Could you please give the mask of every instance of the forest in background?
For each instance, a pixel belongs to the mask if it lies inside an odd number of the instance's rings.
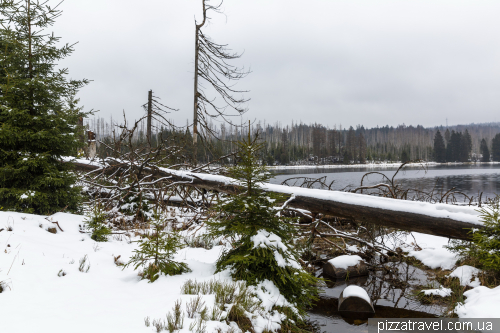
[[[438,131],[442,134],[446,147],[450,144],[450,138],[445,132],[468,133],[469,141],[467,160],[478,162],[481,158],[481,142],[484,138],[490,151],[493,138],[500,132],[500,123],[489,123],[432,127],[406,125],[377,127],[367,129],[361,125],[355,127],[344,128],[340,125],[331,128],[318,124],[305,124],[301,122],[294,122],[290,125],[268,124],[259,121],[251,124],[250,130],[254,133],[258,132],[261,140],[267,142],[260,154],[266,165],[283,165],[332,164],[339,163],[343,164],[388,161],[403,161],[412,160],[435,161],[434,140]],[[231,153],[235,147],[234,143],[248,134],[248,126],[223,123],[217,125],[212,122],[207,125],[214,136],[208,136],[209,142],[198,142],[199,147],[205,146],[205,149],[198,149],[197,153],[199,162],[207,162],[219,156]],[[188,152],[192,151],[192,134],[189,126],[179,127],[165,126],[158,122],[152,124],[152,145],[160,140],[160,136],[164,139],[175,137],[175,141],[186,146]],[[95,133],[98,141],[111,143],[117,135],[117,124],[111,117],[109,121],[103,118],[91,118],[86,120],[86,127]],[[138,123],[138,129],[135,140],[146,141],[146,120]],[[111,153],[102,145],[97,151],[103,158]]]

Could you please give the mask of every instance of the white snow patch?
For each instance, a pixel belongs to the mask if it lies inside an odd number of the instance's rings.
[[[448,288],[445,288],[442,286],[441,285],[439,289],[434,289],[422,290],[422,292],[426,295],[435,295],[443,297],[451,296],[452,290]]]
[[[283,255],[277,250],[281,250],[285,255],[285,256],[289,254],[287,246],[283,244],[281,238],[275,234],[266,231],[262,229],[257,231],[257,234],[251,237],[251,240],[254,244],[254,249],[258,247],[264,248],[268,248],[273,250],[274,256],[278,266],[283,267],[290,266],[297,269],[302,269],[299,263],[292,259],[283,257]]]
[[[27,191],[27,192],[22,194],[20,197],[21,200],[24,200],[30,198],[28,197],[33,196],[35,195],[35,191]]]
[[[467,265],[462,265],[464,266],[457,267],[453,272],[449,274],[449,277],[458,277],[462,286],[467,286],[476,287],[480,286],[480,282],[477,276],[481,271],[480,269]]]
[[[275,247],[281,249],[286,252],[287,248],[281,241],[281,238],[273,233],[271,233],[261,229],[262,230],[258,230],[256,235],[252,236],[251,239],[254,243],[254,247],[252,248],[263,247]]]
[[[349,266],[353,266],[357,265],[360,261],[363,261],[361,257],[357,255],[342,255],[340,256],[339,256],[329,260],[328,262],[337,268],[347,269]]]
[[[342,295],[343,293],[343,298],[353,297],[357,297],[365,300],[369,303],[371,303],[371,301],[365,289],[362,288],[356,285],[349,285],[343,290]]]
[[[466,298],[463,304],[459,304],[455,309],[455,313],[461,318],[500,318],[500,285],[492,289],[484,286],[480,286],[467,291],[463,294]]]
[[[444,247],[448,244],[448,238],[414,232],[406,235],[407,236],[401,235],[401,238],[396,240],[395,238],[388,236],[384,236],[384,243],[390,248],[396,249],[395,248],[400,247],[411,256],[421,261],[423,264],[432,269],[442,268],[443,269],[452,269],[456,265],[459,255],[450,251]]]
[[[432,248],[424,249],[420,251],[410,251],[409,255],[414,257],[419,260],[425,265],[433,269],[439,268],[446,269],[452,269],[458,259],[458,255],[449,251],[441,246],[436,248]]]

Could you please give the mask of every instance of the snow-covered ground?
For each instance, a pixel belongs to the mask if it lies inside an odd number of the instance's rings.
[[[0,295],[0,332],[10,333],[45,332],[55,333],[102,332],[138,333],[155,331],[153,327],[146,327],[144,318],[164,320],[167,313],[171,311],[176,301],[182,300],[183,312],[187,302],[195,296],[181,294],[181,287],[189,279],[200,282],[214,280],[231,282],[229,272],[214,274],[216,261],[223,247],[216,246],[209,250],[201,248],[184,248],[176,255],[176,260],[187,263],[192,272],[174,276],[162,276],[153,283],[141,279],[131,266],[123,269],[115,264],[115,258],[121,255],[119,261],[127,262],[138,243],[130,242],[139,239],[134,236],[113,235],[108,242],[95,242],[86,234],[79,232],[84,216],[60,213],[51,216],[52,221],[57,221],[64,232],[50,233],[47,228],[58,227],[43,216],[8,212],[0,212],[0,244],[0,277],[4,290]],[[259,292],[259,297],[264,298],[263,306],[283,303],[282,297],[272,283],[267,285],[268,293]],[[254,325],[261,330],[279,320],[279,316],[255,317]],[[227,332],[230,328],[227,324],[217,321],[206,321],[206,332],[215,332],[217,327],[223,328],[221,332]],[[214,307],[215,295],[204,295],[203,300],[208,308]],[[181,332],[190,332],[189,327],[194,320],[186,317]],[[88,257],[83,272],[79,270],[80,259]]]
[[[46,231],[50,227],[58,227],[43,216],[0,211],[0,250],[0,277],[4,290],[0,295],[0,332],[16,333],[35,332],[65,333],[92,332],[153,332],[154,328],[145,326],[144,318],[165,319],[166,313],[170,312],[178,299],[182,300],[183,308],[194,296],[181,294],[181,287],[189,279],[200,282],[213,280],[232,281],[227,271],[215,275],[215,262],[223,248],[218,245],[209,250],[201,248],[187,248],[180,250],[175,259],[187,263],[193,272],[175,276],[162,276],[153,283],[141,279],[131,267],[123,269],[115,264],[115,258],[121,256],[119,261],[126,262],[136,247],[137,236],[113,235],[108,242],[95,243],[88,235],[79,232],[84,216],[61,213],[51,216],[52,221],[57,221],[64,232],[58,229],[56,234]],[[465,303],[457,307],[456,311],[460,317],[500,317],[500,287],[492,289],[479,285],[474,278],[475,270],[463,266],[451,273],[475,288],[464,293]],[[417,233],[413,233],[415,239],[410,235],[401,246],[413,256],[429,267],[453,269],[458,258],[443,247],[448,242],[445,238]],[[264,300],[264,308],[283,301],[282,297],[272,285],[267,285],[268,293],[259,292],[259,297]],[[276,325],[280,318],[272,315],[255,317],[254,324],[262,329],[266,326]],[[214,332],[218,326],[226,333],[230,328],[226,323],[208,320],[206,332]],[[213,295],[204,295],[203,300],[209,308],[214,306],[215,299]],[[195,320],[185,317],[184,328],[179,332],[189,332],[189,325]],[[87,262],[83,272],[79,270],[80,260],[86,256]],[[415,241],[422,250],[414,245]]]

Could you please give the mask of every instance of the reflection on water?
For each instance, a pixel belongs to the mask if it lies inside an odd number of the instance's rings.
[[[374,318],[434,318],[444,313],[445,307],[435,305],[424,305],[418,302],[412,294],[412,287],[420,285],[426,285],[430,282],[425,271],[405,263],[389,263],[384,265],[385,269],[374,272],[367,277],[352,278],[347,281],[326,281],[327,285],[323,289],[317,304],[308,314],[310,320],[317,323],[321,332],[367,332],[367,319],[362,319],[358,317],[343,317],[338,310],[338,299],[343,289],[350,284],[355,284],[364,288],[372,300],[375,308]]]
[[[444,193],[453,188],[470,196],[478,197],[479,193],[483,192],[483,197],[494,197],[496,193],[500,194],[500,165],[495,164],[493,165],[450,165],[429,167],[426,171],[418,167],[411,167],[399,172],[396,179],[405,189],[408,188],[415,189],[427,192]],[[366,172],[377,171],[391,178],[397,168],[371,168],[319,169],[279,170],[270,182],[278,184],[288,178],[300,176],[315,178],[326,176],[325,184],[335,180],[333,187],[334,190],[351,189],[358,187],[363,176]],[[384,181],[381,175],[370,175],[364,180],[364,185],[373,185]]]

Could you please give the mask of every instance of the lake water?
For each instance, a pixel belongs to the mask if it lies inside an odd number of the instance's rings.
[[[429,192],[434,189],[434,193],[444,193],[453,188],[457,191],[461,191],[469,196],[478,197],[482,191],[482,199],[489,197],[491,198],[500,193],[500,164],[472,164],[470,165],[443,165],[429,166],[425,171],[422,167],[412,166],[400,171],[395,179],[405,189],[409,188]],[[333,181],[332,189],[336,190],[353,189],[359,186],[362,178],[367,172],[377,171],[391,178],[396,171],[397,167],[368,167],[366,168],[306,169],[280,170],[272,171],[275,175],[270,183],[279,184],[290,177],[306,177],[315,178],[324,177],[327,184]],[[372,174],[365,178],[363,185],[374,185],[385,181],[381,175]]]

